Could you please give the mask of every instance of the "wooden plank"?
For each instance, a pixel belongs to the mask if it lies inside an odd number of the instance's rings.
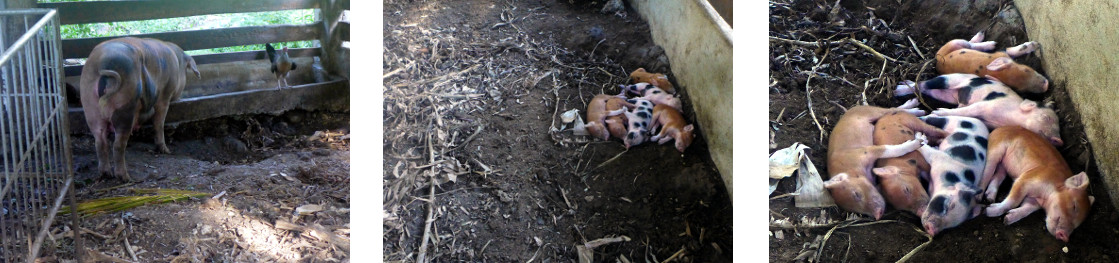
[[[225,63],[242,61],[261,60],[267,60],[267,56],[266,51],[262,50],[254,51],[234,52],[211,54],[192,56],[198,65],[209,64]],[[289,56],[293,58],[302,57],[311,57],[320,56],[321,52],[321,48],[294,48],[289,50]],[[65,76],[80,76],[82,69],[84,65],[72,65],[64,67]]]
[[[185,99],[171,103],[167,117],[167,125],[173,128],[176,124],[227,116],[253,114],[280,114],[285,111],[296,109],[308,110],[349,111],[349,80],[337,80],[335,81],[294,86],[290,88],[257,90],[237,92]],[[69,111],[71,134],[88,134],[89,130],[84,118],[83,108],[79,107],[71,107]],[[150,123],[145,123],[143,127],[150,127]]]
[[[275,11],[318,8],[320,2],[316,0],[218,0],[196,1],[170,0],[124,0],[120,1],[63,2],[59,3],[39,3],[37,7],[58,9],[60,14],[60,23],[64,25],[75,24],[130,21],[169,18],[214,14]]]
[[[235,46],[320,39],[322,28],[321,24],[307,24],[303,25],[278,25],[243,27],[220,29],[197,30],[140,34],[130,36],[144,38],[154,38],[178,44],[183,50],[195,50]],[[113,37],[105,37],[70,39],[62,40],[63,58],[67,59],[74,58],[86,58],[96,45],[108,40],[123,37],[115,36]]]

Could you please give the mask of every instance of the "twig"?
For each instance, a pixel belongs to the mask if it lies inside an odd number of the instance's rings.
[[[907,36],[906,36],[912,45],[914,49],[922,59],[922,60],[926,60],[927,59],[920,50],[911,37]]]
[[[896,262],[898,263],[902,263],[907,261],[914,255],[932,242],[933,237],[926,232],[921,229],[911,225],[912,228],[918,232],[926,236],[929,239],[924,243],[923,243],[912,250]]]
[[[852,38],[847,38],[846,40],[850,43],[860,47],[876,56],[877,58],[885,60],[888,60],[892,62],[897,62],[897,60],[893,58],[884,55],[878,52],[872,48],[866,45],[859,41]]]
[[[552,245],[549,243],[542,245],[534,254],[533,257],[529,259],[526,263],[530,263],[533,262],[538,255],[540,251],[549,245]]]
[[[462,144],[457,146],[453,149],[451,150],[455,150],[464,147],[469,143],[483,130],[485,126],[484,124],[479,124],[481,125],[478,125],[474,133],[467,137]]]
[[[436,184],[434,180],[435,170],[435,166],[432,166],[432,177],[429,189],[429,204],[427,216],[425,223],[424,232],[418,254],[417,262],[426,263],[426,252],[428,248],[428,241],[431,236],[431,226],[434,221],[433,214],[434,216],[435,196],[435,186]],[[430,161],[434,162],[434,153],[431,142],[432,138],[431,133],[428,133],[427,145],[429,151]]]
[[[665,263],[671,261],[676,258],[681,256],[685,249],[684,247],[680,247],[682,248],[679,250],[671,256],[660,263]]]
[[[594,168],[590,169],[592,170],[583,171],[586,173],[596,170],[611,162],[616,160],[617,159],[625,153],[628,152],[628,149],[624,151],[605,161]]]
[[[770,198],[770,200],[773,200],[785,197],[794,196],[796,196],[800,194],[798,193],[792,192],[794,193],[787,193],[775,196]]]
[[[814,46],[819,47],[821,42],[811,42],[796,40],[785,39],[771,36],[768,38],[772,41],[779,41],[788,43],[793,44],[809,46]],[[834,45],[841,44],[847,40],[836,40],[838,41],[822,42],[828,45]]]
[[[123,241],[126,250],[131,257],[134,262],[139,262],[139,261],[134,250],[129,243],[127,236],[128,235],[125,235]]]
[[[811,79],[814,74],[810,74],[807,80],[805,85],[808,108],[813,119],[820,132],[819,142],[823,142],[823,138],[826,131],[822,127],[817,118],[814,112],[812,105],[810,83]],[[812,72],[815,73],[818,68],[826,59],[830,53],[830,49],[828,49],[820,60],[817,65],[812,68]]]

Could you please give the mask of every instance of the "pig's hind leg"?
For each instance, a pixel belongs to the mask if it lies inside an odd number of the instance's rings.
[[[1026,198],[1026,200],[1022,203],[1020,207],[1013,209],[1009,210],[1006,214],[1004,224],[1008,225],[1012,224],[1034,212],[1041,208],[1035,198]]]
[[[1005,214],[1010,209],[1019,206],[1026,197],[1026,189],[1024,189],[1029,182],[1024,182],[1027,180],[1016,180],[1013,185],[1007,197],[1001,202],[993,204],[987,207],[985,212],[988,217],[996,217]]]
[[[1039,48],[1040,44],[1036,42],[1032,41],[1014,47],[1008,48],[1006,51],[1007,54],[1012,57],[1016,57],[1036,51]]]

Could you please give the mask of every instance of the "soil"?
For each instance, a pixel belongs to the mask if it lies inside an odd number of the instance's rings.
[[[118,179],[98,175],[94,141],[91,135],[71,135],[78,202],[109,197],[138,195],[133,189],[157,188],[197,191],[211,196],[169,203],[147,205],[125,211],[89,216],[82,219],[79,226],[91,232],[81,236],[83,248],[94,251],[84,255],[85,260],[100,257],[99,262],[108,261],[108,257],[135,262],[302,262],[349,261],[349,113],[307,112],[296,110],[279,116],[263,115],[226,117],[184,124],[166,130],[171,154],[155,154],[152,129],[145,127],[134,133],[128,145],[126,156],[130,174],[136,182],[128,184]],[[56,218],[51,232],[57,242],[48,241],[40,260],[73,259],[74,243],[69,232],[71,219],[68,215]],[[307,215],[298,215],[294,209],[305,205],[321,205],[322,211]],[[209,198],[224,192],[218,200]],[[304,227],[303,231],[284,230]]]
[[[594,262],[634,261],[675,259],[686,262],[730,262],[732,251],[730,198],[709,156],[702,134],[682,154],[670,145],[642,144],[626,150],[619,139],[605,142],[574,135],[558,116],[569,109],[586,110],[586,103],[596,94],[618,94],[618,84],[628,84],[628,73],[640,67],[672,76],[663,50],[652,43],[648,26],[630,6],[618,13],[599,13],[605,1],[494,1],[472,0],[464,1],[386,1],[384,12],[384,134],[384,261],[417,260],[487,262],[571,262],[581,258],[577,247],[600,238],[622,237],[621,241],[592,248]],[[682,87],[685,119],[695,119],[687,98],[687,87]]]
[[[828,133],[847,108],[862,104],[864,99],[870,105],[892,108],[913,97],[893,98],[892,89],[902,80],[923,80],[935,77],[935,63],[929,63],[940,46],[952,39],[969,38],[978,31],[986,31],[988,39],[997,41],[1000,49],[1015,45],[1029,39],[1011,1],[948,1],[941,7],[930,7],[925,3],[868,0],[842,1],[838,8],[835,1],[770,1],[770,37],[811,42],[840,40],[851,36],[880,53],[899,61],[886,63],[862,49],[850,44],[834,45],[825,48],[770,40],[770,99],[771,153],[799,141],[810,147],[809,158],[825,177]],[[1088,192],[1097,198],[1088,218],[1072,235],[1069,243],[1060,242],[1045,230],[1044,212],[1037,212],[1011,225],[1004,225],[1002,218],[979,217],[937,235],[928,245],[916,251],[909,260],[920,262],[1107,262],[1119,258],[1113,244],[1119,240],[1119,216],[1101,185],[1092,183]],[[770,199],[769,259],[775,263],[808,259],[829,262],[894,262],[927,241],[916,216],[888,208],[882,223],[858,226],[838,227],[872,220],[865,217],[848,221],[856,216],[837,208],[796,208],[791,196]],[[1090,181],[1099,182],[1100,178],[1078,114],[1072,105],[1065,86],[1057,82],[1043,95],[1022,94],[1029,99],[1054,102],[1062,126],[1061,133],[1066,145],[1058,148],[1074,172],[1087,171]],[[784,179],[770,197],[795,192],[795,179]],[[1036,54],[1015,59],[1046,74]],[[775,220],[789,220],[802,227],[786,228],[773,225]],[[807,226],[806,219],[832,223],[824,226]],[[811,91],[811,107],[821,128],[817,127],[806,96],[806,89]],[[929,101],[924,110],[947,106]],[[999,199],[1003,198],[1010,184],[1004,184]],[[825,243],[820,241],[830,230],[834,230]],[[961,4],[966,8],[954,9],[949,6]],[[822,253],[815,255],[822,242]]]

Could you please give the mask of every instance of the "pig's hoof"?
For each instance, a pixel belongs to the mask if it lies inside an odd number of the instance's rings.
[[[159,146],[158,149],[159,152],[165,154],[170,154],[171,152],[168,147],[164,146]]]
[[[914,136],[917,141],[924,145],[928,143],[928,140],[926,135],[920,132],[916,132]]]

